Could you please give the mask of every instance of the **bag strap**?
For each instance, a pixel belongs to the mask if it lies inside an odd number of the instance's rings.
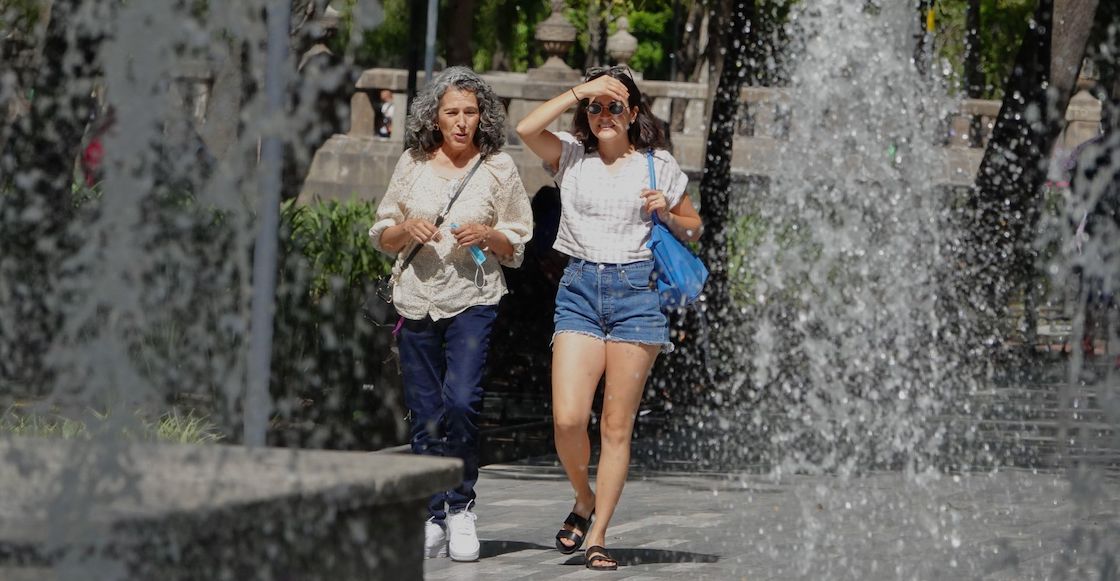
[[[452,206],[461,194],[467,183],[483,162],[483,157],[481,154],[478,160],[460,182],[454,194],[442,212],[438,215],[434,224],[437,229],[441,226]],[[405,270],[424,245],[417,244],[406,258],[400,267],[400,271]]]
[[[651,148],[646,151],[648,167],[649,179],[649,188],[653,190],[657,190],[656,181],[656,174],[654,164],[653,149]],[[662,224],[656,212],[651,213],[652,220],[655,225]]]

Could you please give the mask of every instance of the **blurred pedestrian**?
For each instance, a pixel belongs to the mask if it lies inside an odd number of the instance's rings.
[[[388,89],[382,89],[379,94],[380,103],[379,108],[379,121],[377,131],[378,136],[387,138],[391,136],[393,127],[392,128],[393,117],[395,113],[395,106],[393,102],[393,93]]]
[[[1079,284],[1079,302],[1084,312],[1084,324],[1081,342],[1083,351],[1088,356],[1096,353],[1096,337],[1107,334],[1107,314],[1116,309],[1115,294],[1120,281],[1120,195],[1120,132],[1112,120],[1111,109],[1107,103],[1102,109],[1101,134],[1078,147],[1075,153],[1071,179],[1072,213],[1082,216],[1075,229],[1074,240],[1077,252],[1074,268]]]

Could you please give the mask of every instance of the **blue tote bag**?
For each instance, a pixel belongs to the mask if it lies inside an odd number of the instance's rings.
[[[653,225],[650,240],[646,245],[652,252],[655,263],[656,281],[662,309],[666,310],[691,306],[699,297],[710,273],[701,260],[688,249],[659,219],[656,212],[652,212]],[[656,189],[656,178],[652,150],[646,153],[649,171],[649,189]]]

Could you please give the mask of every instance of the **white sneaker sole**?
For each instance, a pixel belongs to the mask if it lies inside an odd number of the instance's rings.
[[[425,559],[440,558],[446,558],[448,555],[448,548],[446,544],[445,544],[437,550],[431,551],[426,550],[424,557]]]
[[[476,550],[472,553],[466,554],[458,554],[450,551],[450,556],[453,561],[462,562],[473,562],[479,560],[479,552],[480,551]]]

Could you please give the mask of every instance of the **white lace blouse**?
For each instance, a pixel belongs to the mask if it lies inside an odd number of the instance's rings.
[[[405,152],[398,161],[387,190],[378,207],[375,222],[368,232],[375,249],[397,258],[393,269],[398,278],[393,293],[395,308],[405,318],[418,320],[429,316],[434,320],[449,318],[475,305],[496,305],[507,290],[501,266],[519,267],[523,259],[525,244],[532,236],[532,213],[529,199],[512,158],[503,152],[490,155],[470,179],[442,225],[441,240],[427,242],[407,268],[401,271],[400,265],[414,247],[410,242],[400,253],[389,252],[381,244],[381,237],[385,230],[410,218],[420,218],[433,222],[453,195],[459,180],[442,177],[433,171],[427,154],[414,155],[411,150]],[[506,236],[514,248],[514,254],[503,261],[490,252],[480,270],[474,262],[468,248],[458,248],[450,229],[452,223],[464,226],[472,223],[488,225]]]

